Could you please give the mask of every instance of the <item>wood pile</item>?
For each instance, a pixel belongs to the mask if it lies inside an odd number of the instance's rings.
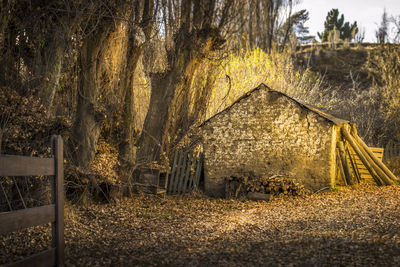
[[[256,177],[246,176],[238,177],[232,176],[226,178],[225,189],[225,194],[226,198],[240,198],[245,197],[251,200],[268,200],[270,196],[279,196],[283,195],[290,196],[301,196],[307,194],[309,191],[304,188],[304,186],[294,182],[287,177],[280,175],[275,175],[270,177]]]

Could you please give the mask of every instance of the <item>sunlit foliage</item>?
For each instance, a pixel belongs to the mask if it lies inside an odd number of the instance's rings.
[[[320,86],[321,80],[319,76],[307,69],[303,70],[297,70],[294,64],[290,53],[286,50],[281,53],[275,48],[269,54],[258,48],[250,50],[244,48],[237,53],[227,53],[226,58],[219,68],[219,72],[215,85],[213,89],[207,114],[207,116],[211,116],[228,106],[238,98],[261,83],[263,83],[275,90],[281,91],[293,97],[301,99],[307,102],[315,102],[315,98],[311,99],[311,97]]]

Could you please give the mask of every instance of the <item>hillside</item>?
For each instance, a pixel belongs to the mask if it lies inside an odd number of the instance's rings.
[[[390,143],[398,143],[400,136],[398,132],[398,122],[399,106],[398,102],[399,96],[398,90],[400,79],[400,61],[399,54],[400,44],[387,44],[383,45],[366,43],[360,44],[339,45],[335,48],[324,43],[302,46],[298,47],[294,58],[297,69],[308,69],[320,75],[322,81],[311,97],[312,104],[317,104],[329,109],[329,113],[352,122],[356,124],[360,134],[365,141],[371,145],[383,147]]]
[[[366,67],[369,55],[381,49],[381,45],[368,43],[362,44],[352,44],[348,46],[340,45],[336,48],[330,48],[328,44],[318,44],[299,46],[295,56],[295,60],[299,67],[309,67],[311,70],[321,74],[324,78],[324,83],[337,90],[353,88],[353,83],[357,83],[358,89],[366,89],[372,85],[372,78]]]

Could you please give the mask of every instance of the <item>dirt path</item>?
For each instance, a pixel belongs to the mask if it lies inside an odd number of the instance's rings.
[[[203,196],[168,197],[164,199],[155,197],[143,196],[121,202],[115,205],[92,205],[88,207],[68,206],[66,218],[66,242],[67,266],[123,266],[142,265],[207,266],[214,265],[227,266],[282,265],[307,266],[311,265],[324,266],[340,265],[365,266],[398,266],[400,262],[400,186],[388,187],[361,187],[357,189],[343,189],[339,192],[319,194],[304,198],[276,199],[269,202],[259,202],[210,199]],[[16,257],[30,252],[27,234],[37,235],[39,228],[28,232],[21,233],[13,242],[10,237],[2,237],[0,241],[0,264],[12,254]],[[49,238],[46,233],[32,246],[37,248],[44,247]]]

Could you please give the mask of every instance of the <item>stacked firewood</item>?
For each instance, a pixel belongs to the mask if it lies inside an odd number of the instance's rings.
[[[287,196],[299,196],[307,194],[309,192],[303,186],[299,184],[294,182],[287,177],[280,175],[275,175],[270,177],[253,177],[247,176],[237,177],[233,176],[226,178],[225,189],[225,194],[227,198],[239,198],[246,197],[252,200],[268,200],[271,195],[274,196],[286,195]]]

